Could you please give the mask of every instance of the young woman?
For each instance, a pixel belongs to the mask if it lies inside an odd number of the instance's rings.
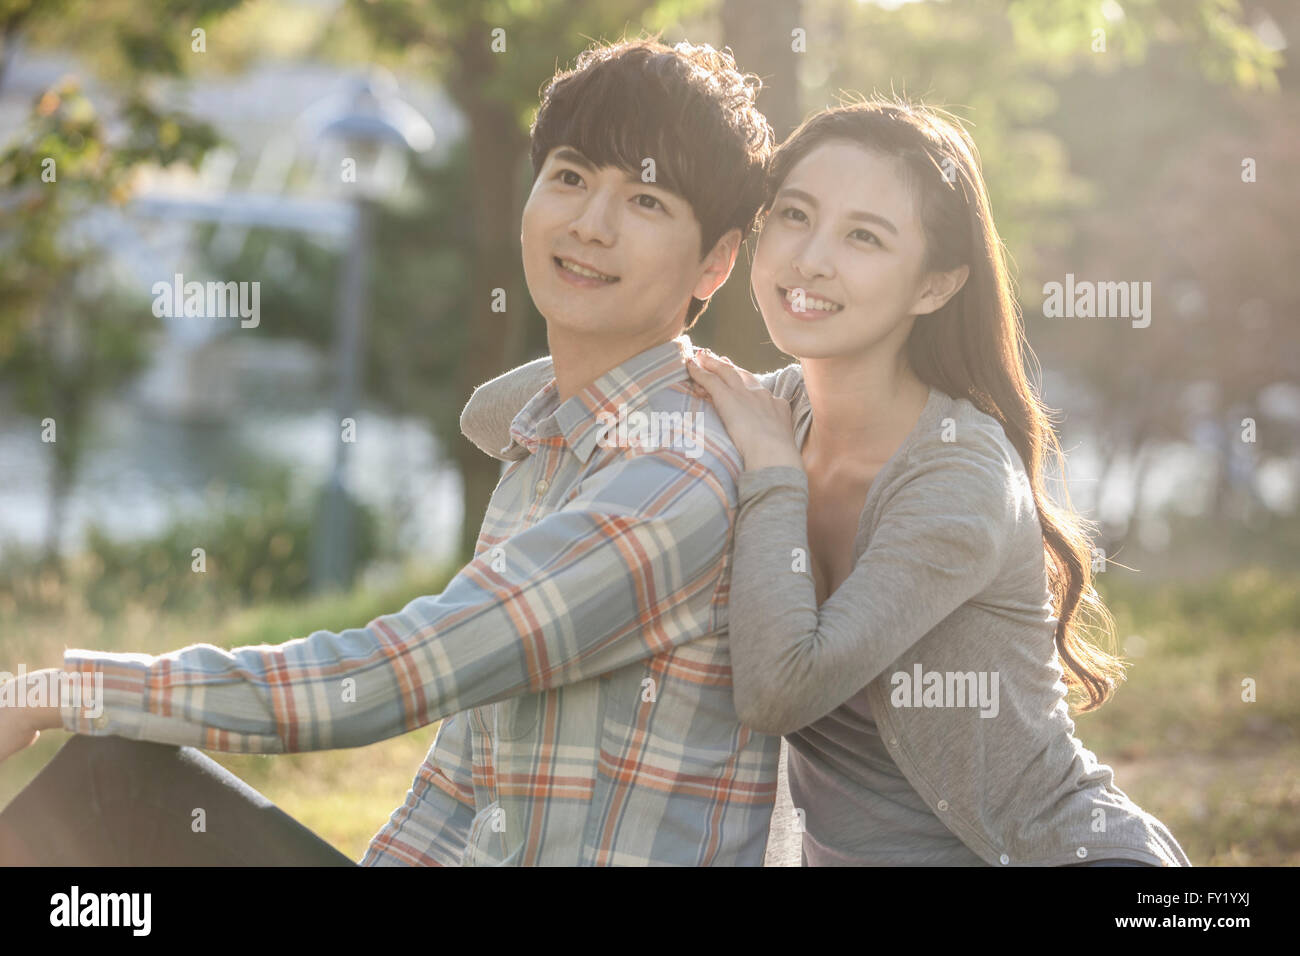
[[[773,154],[751,286],[772,342],[799,362],[760,378],[706,352],[687,365],[695,381],[708,391],[744,461],[736,520],[729,620],[735,701],[740,718],[753,729],[787,737],[789,793],[804,817],[803,858],[806,865],[1191,865],[1171,832],[1117,789],[1111,771],[1075,738],[1068,699],[1073,691],[1084,712],[1103,704],[1123,675],[1121,662],[1087,640],[1085,613],[1109,635],[1109,618],[1091,585],[1089,544],[1080,519],[1045,493],[1045,469],[1061,459],[1048,417],[1025,372],[1029,359],[974,146],[965,131],[930,109],[879,100],[819,112],[808,120]],[[480,447],[500,447],[501,405],[518,407],[543,370],[533,363],[476,391],[461,424]]]

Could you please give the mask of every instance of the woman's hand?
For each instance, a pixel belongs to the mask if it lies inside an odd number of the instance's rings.
[[[35,726],[30,709],[23,706],[7,706],[0,703],[0,764],[13,754],[31,745],[38,739],[40,732]],[[18,686],[20,678],[12,678],[4,683],[16,685],[0,692],[0,699],[12,698],[19,701],[23,700],[23,688]]]
[[[788,401],[776,397],[748,371],[734,365],[729,359],[715,355],[707,349],[697,349],[686,366],[694,381],[707,391],[748,471],[771,466],[803,467],[800,451],[794,442],[792,410]]]
[[[61,729],[62,723],[58,702],[59,696],[58,668],[47,668],[11,678],[0,685],[0,701],[14,701],[13,706],[0,702],[0,763],[13,754],[33,744],[38,738],[42,729]],[[34,688],[37,683],[43,683],[44,700],[56,702],[41,706],[30,706],[28,702],[36,698]]]

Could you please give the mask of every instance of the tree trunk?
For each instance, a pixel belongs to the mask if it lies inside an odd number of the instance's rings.
[[[798,54],[792,50],[791,31],[801,23],[801,3],[788,0],[724,0],[721,11],[723,44],[732,48],[740,72],[759,74],[765,84],[757,102],[773,129],[778,144],[802,121],[798,81]],[[771,344],[761,316],[751,301],[749,260],[754,246],[752,240],[746,248],[742,247],[729,280],[713,297],[692,336],[745,368],[763,371],[783,366],[791,361]]]
[[[470,323],[457,388],[466,400],[474,387],[506,370],[511,344],[520,341],[517,327],[529,313],[527,299],[518,291],[524,288],[519,243],[519,218],[515,185],[520,162],[527,151],[528,139],[519,126],[511,104],[483,95],[497,66],[487,46],[475,39],[457,45],[457,65],[448,84],[450,93],[467,120],[472,162],[471,183],[474,224],[470,269],[471,291]],[[471,559],[483,516],[499,474],[500,462],[489,458],[463,437],[457,440],[454,454],[463,484],[464,511],[459,545],[462,562]],[[506,289],[506,311],[492,312],[493,289]]]

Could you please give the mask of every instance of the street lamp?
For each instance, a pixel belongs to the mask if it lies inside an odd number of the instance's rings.
[[[350,199],[351,220],[340,282],[333,361],[335,381],[336,454],[321,509],[312,560],[312,587],[316,590],[347,586],[353,577],[357,510],[345,480],[349,443],[342,430],[344,419],[356,420],[363,341],[365,303],[373,203],[397,195],[404,180],[410,152],[426,152],[434,143],[433,129],[419,112],[399,97],[396,83],[387,71],[375,70],[352,81],[346,89],[322,100],[306,110],[299,120],[300,130],[318,144],[317,176],[333,183],[332,191]]]

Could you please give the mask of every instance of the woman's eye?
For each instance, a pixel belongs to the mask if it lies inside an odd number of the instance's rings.
[[[806,217],[802,211],[795,207],[785,207],[780,214],[782,218],[793,219],[797,216],[800,217],[794,221],[806,221]]]
[[[868,241],[878,245],[881,245],[880,241],[876,235],[868,230],[864,229],[858,229],[849,235],[856,237],[861,236],[865,237],[864,241]]]

